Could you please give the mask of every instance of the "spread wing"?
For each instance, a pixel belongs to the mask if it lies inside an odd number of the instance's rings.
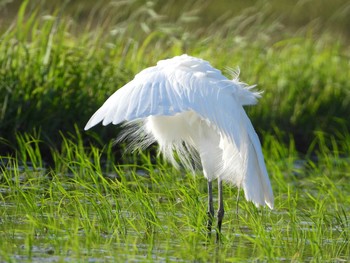
[[[141,119],[153,115],[172,115],[186,110],[186,107],[181,99],[181,96],[176,94],[167,76],[163,71],[158,72],[155,68],[151,68],[146,71],[142,71],[130,82],[115,92],[91,118],[85,127],[86,130],[102,121],[103,126],[111,123],[118,124],[124,121],[131,121],[137,119]]]
[[[215,118],[216,112],[214,109],[224,102],[223,100],[218,101],[218,97],[222,92],[225,97],[229,93],[238,99],[237,103],[241,105],[250,104],[254,104],[259,93],[250,92],[248,88],[236,81],[231,81],[222,75],[220,71],[214,68],[206,61],[185,55],[158,62],[157,66],[148,68],[137,74],[133,80],[115,92],[90,119],[86,125],[85,130],[89,129],[102,121],[103,126],[111,123],[118,124],[124,121],[128,121],[145,118],[151,115],[166,115],[170,116],[174,114],[192,109],[198,113],[203,112],[206,118],[210,119]],[[228,97],[228,104],[232,103]],[[222,108],[230,105],[225,104]],[[214,108],[208,108],[210,106]]]
[[[104,125],[112,123],[117,124],[126,121],[141,119],[151,116],[164,115],[171,116],[178,113],[192,110],[213,125],[223,138],[222,148],[224,153],[223,158],[224,166],[222,171],[228,182],[233,173],[240,176],[241,180],[235,180],[235,184],[244,188],[247,199],[261,205],[265,203],[272,208],[273,204],[273,196],[261,149],[260,143],[251,123],[242,106],[255,103],[259,93],[252,92],[249,87],[235,80],[229,80],[222,75],[220,71],[214,68],[207,61],[183,55],[171,59],[160,61],[156,66],[145,69],[135,76],[133,80],[115,92],[90,119],[85,127],[85,131],[100,122]],[[262,188],[258,189],[259,184]]]

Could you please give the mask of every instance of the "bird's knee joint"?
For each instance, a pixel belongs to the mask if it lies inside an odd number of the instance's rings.
[[[218,219],[219,218],[223,218],[225,213],[224,209],[222,208],[223,209],[219,209],[217,212]]]

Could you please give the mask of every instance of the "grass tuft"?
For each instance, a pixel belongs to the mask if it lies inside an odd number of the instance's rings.
[[[75,1],[61,5],[45,1],[24,1],[17,5],[16,1],[0,4],[0,145],[0,258],[4,262],[58,261],[133,261],[150,262],[187,261],[191,262],[284,261],[346,261],[350,256],[349,236],[349,175],[350,123],[348,119],[350,100],[348,32],[349,2],[337,0],[331,4],[306,1],[291,5],[275,0],[268,3],[259,0],[253,7],[246,1],[207,1],[104,1],[96,3]],[[258,105],[246,109],[262,140],[264,155],[275,195],[275,210],[259,209],[244,200],[242,192],[226,185],[224,191],[226,212],[223,227],[223,243],[219,245],[206,237],[206,182],[201,174],[194,176],[183,170],[178,171],[156,155],[153,146],[146,152],[124,153],[124,145],[112,145],[120,127],[97,127],[88,132],[81,131],[91,114],[116,90],[132,79],[137,72],[161,59],[170,57],[186,53],[206,59],[226,74],[225,68],[240,66],[242,80],[250,84],[257,83],[264,94]]]

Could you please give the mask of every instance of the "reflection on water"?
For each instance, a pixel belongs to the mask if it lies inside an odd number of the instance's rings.
[[[220,246],[206,241],[201,222],[195,224],[188,223],[189,218],[196,216],[198,211],[189,211],[183,204],[189,200],[179,194],[174,196],[158,195],[156,191],[168,186],[164,184],[155,186],[151,183],[152,178],[147,171],[139,171],[136,175],[130,172],[125,174],[128,180],[135,180],[135,176],[141,180],[145,180],[144,193],[138,193],[151,201],[154,207],[148,212],[142,209],[142,205],[138,204],[139,199],[127,200],[118,197],[118,191],[114,196],[106,195],[97,199],[96,195],[101,193],[91,191],[76,181],[76,174],[59,175],[57,182],[51,176],[48,168],[35,169],[28,164],[20,165],[16,171],[11,170],[16,176],[9,181],[5,180],[1,171],[7,171],[8,160],[2,158],[0,176],[0,237],[3,242],[7,242],[12,255],[10,260],[24,262],[70,262],[78,260],[93,262],[118,261],[147,262],[193,262],[193,257],[199,259],[194,262],[202,262],[200,255],[185,255],[191,251],[199,251],[204,250],[219,262],[223,253],[234,259],[237,250],[241,256],[248,255],[257,250],[257,241],[267,235],[275,248],[281,250],[300,242],[303,258],[313,259],[314,246],[320,246],[314,242],[316,238],[326,248],[345,247],[349,239],[348,231],[350,223],[346,216],[350,211],[348,206],[342,211],[335,207],[320,214],[318,205],[310,207],[310,194],[327,200],[327,196],[319,196],[317,185],[309,184],[308,190],[298,189],[299,185],[294,186],[293,190],[295,195],[291,197],[277,191],[277,208],[267,215],[262,211],[246,206],[246,202],[242,200],[237,217],[235,206],[235,200],[228,200],[224,228],[224,245]],[[295,164],[296,176],[300,181],[307,177],[308,162],[299,159]],[[61,192],[48,192],[51,184],[60,184]],[[109,173],[105,177],[112,182],[123,180],[119,177]],[[196,201],[205,209],[205,194]],[[137,184],[130,183],[131,189],[136,189],[135,196],[139,190]],[[287,253],[285,258],[276,256],[275,260],[291,260]],[[35,188],[36,183],[45,181],[43,188]],[[90,189],[97,189],[99,185],[91,181]],[[252,226],[251,217],[261,221]],[[296,202],[293,210],[285,203]],[[72,192],[71,196],[62,195],[63,191]],[[63,222],[71,221],[79,224],[68,225]],[[155,220],[148,224],[138,220]],[[76,197],[81,207],[73,204]],[[28,209],[28,202],[32,202],[32,208]],[[307,204],[297,200],[305,200]],[[101,210],[98,206],[107,208]],[[155,212],[154,219],[151,211]]]

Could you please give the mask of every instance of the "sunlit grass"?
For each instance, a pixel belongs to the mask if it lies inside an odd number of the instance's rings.
[[[350,257],[349,234],[349,182],[350,123],[347,116],[350,111],[349,52],[346,42],[331,30],[319,30],[316,22],[305,25],[296,34],[294,26],[286,27],[272,11],[281,6],[259,4],[231,15],[227,13],[204,21],[203,16],[210,5],[202,7],[201,1],[172,8],[175,1],[164,5],[126,1],[109,5],[99,4],[90,9],[78,5],[76,11],[62,12],[68,7],[58,6],[52,11],[29,0],[22,5],[15,20],[6,28],[1,28],[0,51],[0,261],[10,262],[51,261],[141,261],[235,262],[240,261],[345,261]],[[184,170],[178,171],[155,155],[154,148],[145,152],[124,153],[124,145],[112,145],[119,128],[105,126],[84,134],[81,130],[91,115],[110,94],[130,80],[144,67],[154,65],[158,60],[185,53],[206,59],[229,76],[227,68],[241,67],[241,80],[265,90],[258,106],[246,108],[261,137],[264,153],[276,200],[275,210],[259,209],[244,200],[244,194],[226,185],[224,191],[226,211],[223,228],[223,243],[219,245],[206,239],[206,181],[200,173],[195,176]],[[329,21],[343,21],[340,15],[348,10],[346,3],[332,6],[334,16]],[[307,1],[293,8],[297,21],[304,21],[302,10]],[[177,17],[182,8],[191,10]],[[115,12],[122,8],[126,12]]]
[[[265,91],[257,106],[247,108],[258,132],[270,132],[276,127],[287,134],[293,134],[298,148],[305,151],[312,140],[315,130],[334,133],[343,128],[350,129],[347,119],[350,110],[349,75],[349,60],[347,44],[340,38],[334,38],[330,30],[319,34],[310,29],[297,34],[288,28],[281,27],[279,19],[271,22],[268,18],[273,6],[260,3],[258,7],[245,9],[234,17],[224,15],[215,21],[198,31],[194,30],[190,19],[205,20],[194,12],[184,12],[181,19],[176,19],[171,15],[165,17],[155,14],[157,5],[124,3],[120,6],[111,4],[93,8],[82,25],[64,12],[66,6],[58,6],[56,10],[44,12],[39,8],[45,8],[25,0],[20,8],[17,18],[2,34],[0,44],[0,135],[11,144],[15,144],[17,132],[31,132],[40,130],[42,140],[57,147],[61,142],[60,132],[74,132],[74,123],[82,128],[91,115],[109,95],[129,81],[143,68],[154,65],[158,60],[186,53],[206,59],[230,77],[226,68],[241,67],[241,80],[250,84],[258,84],[258,89]],[[97,129],[99,136],[106,135],[110,138],[116,134],[115,129]],[[158,11],[167,14],[172,6],[170,2]],[[119,8],[126,8],[128,16],[118,12]],[[93,10],[99,10],[100,17],[93,16]],[[200,7],[198,2],[193,8]]]
[[[205,229],[206,213],[206,183],[203,177],[176,170],[161,160],[145,155],[135,155],[127,158],[144,159],[143,165],[114,164],[114,157],[107,154],[101,165],[102,152],[97,148],[78,147],[82,142],[79,134],[72,138],[64,138],[62,148],[55,153],[55,166],[51,168],[24,166],[22,158],[2,157],[1,182],[1,256],[5,259],[12,260],[16,257],[26,260],[37,257],[56,257],[62,260],[67,257],[72,260],[94,258],[98,261],[109,258],[124,259],[135,258],[149,261],[179,259],[191,261],[196,260],[207,261],[216,256],[219,260],[234,261],[247,258],[265,260],[344,260],[350,256],[348,208],[349,198],[348,173],[349,159],[341,158],[324,144],[321,137],[318,141],[319,154],[301,160],[293,145],[286,147],[275,140],[265,141],[264,150],[276,198],[276,210],[258,209],[251,203],[244,201],[243,192],[237,205],[237,190],[225,185],[225,202],[226,214],[223,227],[223,244],[217,245],[214,240],[207,242]],[[26,153],[25,161],[34,163],[40,156],[32,156],[37,146],[33,137],[30,143],[21,143],[19,152]],[[105,172],[108,164],[109,172]]]

